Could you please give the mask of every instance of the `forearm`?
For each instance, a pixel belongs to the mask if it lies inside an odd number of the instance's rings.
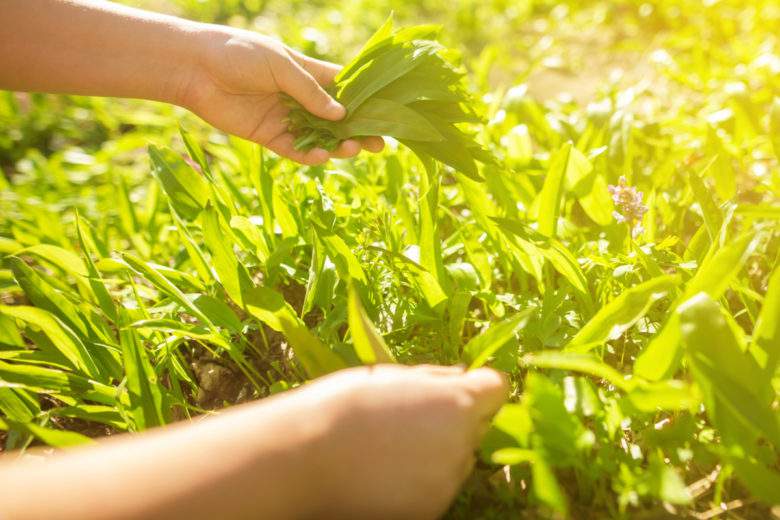
[[[198,32],[201,26],[197,23],[96,0],[3,0],[0,4],[0,88],[13,90],[140,98],[178,103],[177,97],[198,57]]]
[[[316,503],[310,474],[323,424],[309,419],[314,415],[306,403],[295,402],[297,395],[293,394],[243,406],[226,412],[221,416],[150,432],[141,436],[125,436],[107,441],[97,447],[85,448],[55,455],[47,460],[0,463],[0,519],[40,518],[79,519],[84,518],[298,518],[306,516]]]

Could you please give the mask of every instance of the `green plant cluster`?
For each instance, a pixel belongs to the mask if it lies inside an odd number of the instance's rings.
[[[780,268],[780,11],[773,0],[701,2],[688,1],[483,3],[452,6],[440,0],[397,5],[398,22],[442,21],[446,45],[463,47],[467,78],[486,107],[478,142],[501,155],[501,162],[476,164],[478,177],[447,161],[437,162],[401,146],[320,167],[302,167],[246,142],[221,135],[177,109],[153,103],[0,93],[0,431],[2,450],[81,444],[106,433],[138,431],[282,391],[340,367],[379,362],[491,365],[511,375],[512,397],[493,421],[474,473],[447,515],[451,518],[607,518],[710,517],[770,518],[780,499]],[[390,10],[382,3],[346,2],[337,10],[314,3],[292,2],[289,7],[245,1],[243,19],[291,23],[290,38],[313,42],[324,52],[343,36],[346,46],[369,37],[364,18],[378,26]],[[219,2],[175,1],[185,13],[207,17],[220,10]],[[587,90],[592,64],[598,65],[598,86]],[[550,85],[565,85],[568,96],[549,95]],[[612,66],[625,70],[623,79],[608,77]]]
[[[329,121],[312,115],[290,98],[289,129],[297,136],[295,147],[302,150],[318,147],[332,151],[344,140],[355,137],[376,136],[393,137],[422,157],[430,157],[450,166],[475,179],[480,179],[475,160],[491,162],[493,157],[457,125],[463,123],[480,123],[481,119],[466,89],[462,71],[456,69],[445,57],[448,53],[435,39],[441,28],[434,26],[417,26],[394,30],[391,17],[368,41],[360,52],[337,76],[331,89],[335,97],[347,110],[347,116],[341,121]]]

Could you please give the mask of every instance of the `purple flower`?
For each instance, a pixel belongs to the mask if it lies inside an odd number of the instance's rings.
[[[635,237],[643,231],[641,220],[649,208],[643,204],[643,193],[627,183],[625,176],[621,176],[617,185],[609,185],[608,188],[616,209],[613,213],[613,216],[618,223],[627,223],[632,230],[632,235]]]

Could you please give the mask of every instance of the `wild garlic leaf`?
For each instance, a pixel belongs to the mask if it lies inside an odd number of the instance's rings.
[[[435,127],[424,117],[414,109],[391,100],[376,98],[372,98],[355,111],[354,115],[342,124],[337,125],[334,129],[336,136],[343,139],[356,135],[392,135],[399,139],[409,139],[423,141],[441,141],[445,139]]]
[[[466,88],[463,71],[456,67],[457,53],[445,48],[435,40],[441,30],[438,26],[422,25],[394,30],[390,18],[368,41],[361,51],[338,75],[330,91],[347,109],[347,117],[337,122],[321,119],[309,113],[293,99],[286,97],[289,107],[288,128],[296,136],[295,147],[301,151],[319,147],[332,151],[344,140],[355,137],[376,136],[390,136],[400,141],[423,159],[432,158],[453,168],[478,181],[482,180],[476,162],[490,163],[495,162],[491,154],[474,140],[473,135],[456,125],[482,123],[483,119]]]

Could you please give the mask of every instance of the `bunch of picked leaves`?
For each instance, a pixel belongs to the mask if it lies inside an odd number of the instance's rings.
[[[319,147],[332,151],[344,140],[355,137],[376,136],[391,136],[422,157],[429,156],[475,179],[481,179],[474,161],[491,162],[493,157],[475,141],[473,136],[457,126],[466,123],[481,123],[482,119],[475,109],[475,103],[466,89],[463,71],[452,64],[458,54],[443,47],[435,40],[441,30],[439,26],[423,25],[394,30],[391,17],[369,40],[358,55],[337,76],[329,92],[347,108],[347,116],[341,121],[328,121],[313,115],[290,98],[289,128],[296,137],[295,147],[301,151]]]

